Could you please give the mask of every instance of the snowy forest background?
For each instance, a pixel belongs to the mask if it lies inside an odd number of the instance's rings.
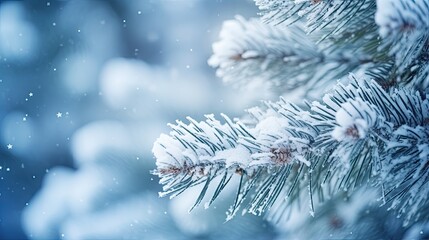
[[[256,16],[257,9],[252,1],[120,1],[0,1],[0,136],[0,239],[12,239],[30,237],[41,239],[63,237],[69,239],[103,237],[111,238],[155,235],[178,238],[213,231],[216,226],[203,230],[180,226],[182,213],[172,213],[169,209],[172,203],[165,199],[157,199],[161,188],[156,177],[148,173],[156,166],[150,149],[159,134],[168,130],[166,124],[184,115],[202,115],[209,112],[222,112],[237,115],[257,100],[266,98],[261,91],[234,90],[224,86],[207,64],[212,44],[218,37],[222,22],[239,14],[247,17]],[[225,215],[221,214],[216,222],[221,224]],[[23,208],[26,214],[21,220]]]
[[[181,0],[140,1],[0,1],[0,148],[0,239],[63,239],[285,239],[353,238],[374,239],[428,239],[428,133],[429,103],[427,99],[429,32],[429,4],[426,0],[298,1],[213,1]],[[158,198],[169,194],[174,199]]]

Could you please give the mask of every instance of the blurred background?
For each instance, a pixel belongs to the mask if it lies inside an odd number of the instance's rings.
[[[247,18],[257,16],[257,9],[252,0],[128,0],[78,1],[0,1],[0,239],[139,239],[153,237],[157,239],[202,239],[250,237],[262,239],[272,238],[274,231],[271,226],[260,218],[252,216],[239,217],[224,225],[226,208],[233,201],[226,196],[217,203],[220,210],[198,208],[189,215],[187,211],[198,194],[190,190],[177,199],[157,198],[161,188],[156,177],[149,173],[156,165],[151,152],[152,144],[161,133],[169,133],[167,123],[190,116],[198,120],[208,113],[226,113],[235,118],[243,114],[243,110],[270,96],[268,92],[234,89],[224,86],[206,62],[210,56],[212,43],[216,41],[223,22],[239,14]]]
[[[391,213],[368,201],[377,197],[372,192],[359,192],[346,201],[344,196],[339,195],[331,199],[311,217],[307,208],[298,209],[292,208],[289,218],[275,226],[256,216],[248,214],[225,223],[226,212],[235,195],[234,184],[229,184],[214,204],[208,209],[199,207],[188,213],[199,193],[201,186],[190,189],[172,200],[158,197],[161,187],[156,176],[149,174],[155,167],[155,160],[151,152],[153,144],[159,135],[170,131],[167,124],[189,116],[201,121],[207,113],[225,113],[232,117],[242,117],[245,109],[260,104],[260,100],[277,100],[273,93],[257,86],[250,86],[240,89],[224,86],[207,63],[224,21],[241,15],[245,18],[257,17],[258,10],[252,0],[128,0],[0,1],[0,239],[247,239],[339,239],[350,238],[379,239],[428,239],[429,225],[414,225],[409,229],[401,227],[401,220]]]

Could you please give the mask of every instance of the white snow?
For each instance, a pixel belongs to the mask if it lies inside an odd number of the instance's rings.
[[[259,122],[254,129],[255,133],[260,135],[263,134],[268,134],[272,133],[277,134],[285,132],[286,127],[288,126],[288,122],[286,118],[285,117],[277,116],[269,116]]]
[[[236,16],[236,19],[224,22],[220,35],[220,41],[213,43],[213,54],[208,61],[209,65],[217,69],[216,75],[222,78],[224,82],[229,83],[236,87],[243,89],[247,89],[248,85],[258,85],[256,93],[261,96],[269,96],[273,94],[269,91],[282,84],[285,74],[283,58],[287,55],[300,55],[295,52],[300,51],[300,47],[293,46],[292,42],[291,31],[287,28],[281,28],[267,24],[265,24],[258,19],[253,19],[247,20],[240,16]],[[309,42],[302,40],[301,47]],[[290,56],[289,60],[297,60]],[[307,52],[299,52],[304,54]],[[298,31],[295,32],[298,36]]]
[[[169,165],[177,166],[178,162],[176,161],[182,159],[181,155],[184,148],[177,144],[177,141],[175,140],[170,136],[166,134],[161,134],[154,144],[152,151],[154,155],[157,160],[157,166],[160,167],[164,164]],[[168,153],[167,154],[166,149],[168,149]]]
[[[224,159],[226,163],[226,167],[231,167],[229,166],[237,165],[243,168],[247,167],[249,163],[251,158],[251,154],[248,149],[240,145],[239,145],[235,148],[233,148],[217,152],[215,156],[214,155],[213,160],[219,160]]]
[[[342,104],[340,109],[335,113],[336,121],[339,126],[335,127],[332,133],[332,137],[338,141],[349,140],[354,140],[361,139],[365,138],[370,128],[374,126],[377,118],[377,113],[374,109],[374,107],[363,101],[359,98],[355,99],[356,100],[351,100]]]
[[[407,31],[414,30],[425,32],[429,29],[429,6],[426,0],[417,0],[413,1],[405,0],[377,0],[377,11],[375,17],[375,22],[379,25],[380,29],[380,36],[386,37],[392,34],[394,35],[399,34],[403,31]]]
[[[254,58],[259,56],[259,53],[257,51],[251,50],[247,50],[249,51],[245,51],[242,55],[242,58],[246,59],[247,58]]]

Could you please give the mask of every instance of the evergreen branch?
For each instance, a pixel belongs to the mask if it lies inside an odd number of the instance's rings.
[[[319,89],[326,84],[327,79],[334,80],[343,77],[349,73],[378,62],[376,58],[371,58],[368,54],[356,50],[356,46],[348,46],[340,51],[329,49],[322,50],[308,38],[300,28],[296,27],[281,28],[260,23],[256,20],[247,21],[240,17],[236,19],[225,23],[220,34],[221,40],[213,45],[214,54],[209,60],[209,64],[217,69],[217,75],[226,82],[241,86],[246,85],[251,81],[264,81],[270,83],[270,87],[277,90],[280,94],[287,90],[292,90],[304,85],[310,89]]]
[[[428,206],[429,186],[429,134],[428,119],[429,111],[428,101],[424,101],[424,106],[417,106],[422,108],[426,123],[425,126],[410,127],[405,125],[397,129],[387,145],[389,154],[384,177],[385,187],[388,189],[386,197],[386,202],[390,203],[390,209],[394,209],[398,211],[398,216],[405,215],[405,226],[413,219],[421,217],[429,218],[429,215],[421,212],[421,210]]]
[[[415,32],[426,33],[429,29],[429,22],[427,21],[429,18],[429,3],[424,0],[415,0],[411,1],[403,0],[377,0],[377,10],[375,19],[380,28],[380,36],[385,37],[391,36],[394,37]]]
[[[361,38],[359,32],[366,33],[371,32],[375,10],[375,0],[352,0],[348,1],[338,0],[303,0],[299,1],[289,0],[285,1],[277,0],[254,0],[261,11],[262,19],[266,22],[274,24],[289,25],[300,20],[306,20],[306,33],[314,33],[319,31],[323,32],[317,40],[323,41],[331,37],[347,41]]]
[[[323,99],[324,104],[313,103],[312,110],[325,118],[319,135],[312,147],[329,154],[321,154],[322,164],[313,164],[319,177],[326,175],[325,180],[331,185],[331,189],[343,189],[350,192],[355,187],[367,182],[387,189],[384,198],[387,202],[392,202],[391,209],[398,209],[399,213],[406,215],[405,224],[413,217],[418,218],[420,209],[429,204],[426,192],[421,195],[422,190],[427,191],[429,184],[428,174],[426,170],[429,163],[428,136],[429,102],[427,98],[422,98],[418,92],[412,92],[408,90],[396,90],[389,93],[385,91],[373,81],[361,83],[354,80],[349,86],[338,85],[333,93],[326,95]],[[327,164],[326,170],[323,164]]]
[[[426,48],[414,62],[407,68],[400,70],[398,66],[396,66],[394,59],[390,60],[383,64],[379,64],[369,68],[367,71],[367,75],[376,80],[385,89],[389,89],[395,86],[406,86],[419,91],[423,94],[428,93],[429,83],[429,44]]]
[[[429,36],[425,46],[421,51],[414,61],[410,64],[409,68],[402,70],[402,82],[410,86],[415,89],[424,93],[429,93]]]
[[[293,1],[257,0],[256,4],[260,7],[263,15],[262,19],[269,23],[290,25],[305,17],[308,38],[316,39],[318,51],[327,54],[340,49],[362,57],[368,54],[371,64],[363,68],[382,85],[388,87],[407,85],[417,89],[427,89],[429,80],[426,68],[428,64],[429,32],[429,4],[424,0],[411,1],[403,0],[377,0],[378,10],[374,0],[357,1],[330,0],[314,1]],[[360,66],[355,66],[342,73],[355,72]],[[323,76],[327,78],[336,79],[345,75]],[[378,27],[383,40],[380,47],[379,35],[377,31]],[[310,68],[301,69],[301,72],[308,72]],[[393,59],[394,64],[390,65]],[[386,75],[391,77],[386,79]]]
[[[169,135],[162,135],[156,142],[153,149],[154,154],[157,159],[157,170],[152,172],[161,178],[160,183],[164,185],[163,191],[160,196],[170,195],[174,197],[190,187],[205,182],[203,189],[197,199],[195,206],[199,204],[207,193],[208,186],[216,176],[223,176],[210,200],[206,205],[207,208],[219,195],[234,174],[240,176],[236,199],[228,214],[228,220],[233,217],[251,191],[258,193],[249,204],[247,211],[259,214],[269,208],[282,192],[285,183],[295,165],[301,166],[310,164],[302,156],[308,147],[308,142],[304,139],[288,138],[284,129],[285,121],[280,118],[272,116],[259,123],[254,129],[250,129],[238,122],[234,124],[227,116],[223,116],[226,123],[222,124],[211,115],[207,115],[206,122],[197,122],[189,117],[190,124],[186,125],[179,121],[174,125],[170,125],[173,130]],[[267,131],[262,128],[271,124],[271,130]],[[289,195],[293,194],[294,185],[292,186]]]
[[[379,27],[380,34],[383,38],[383,47],[387,47],[390,55],[395,57],[395,62],[399,72],[403,72],[412,65],[419,64],[428,65],[427,59],[423,64],[421,61],[426,59],[428,54],[429,40],[429,3],[424,0],[417,0],[413,1],[403,0],[378,0],[377,3],[378,8],[376,13],[375,20]],[[416,83],[416,85],[421,85],[421,81]]]
[[[328,200],[324,203],[323,207],[319,208],[314,217],[306,218],[304,223],[300,224],[284,237],[286,239],[353,239],[357,238],[362,239],[402,239],[403,231],[406,229],[401,228],[401,223],[394,214],[386,213],[386,207],[380,207],[374,204],[374,200],[377,196],[376,192],[372,190],[361,190],[356,192],[350,197],[340,194]],[[422,237],[420,233],[421,225],[415,237],[409,239],[418,239]],[[296,219],[291,220],[292,225],[296,222]]]
[[[369,183],[374,186],[379,186],[388,190],[384,196],[387,201],[393,201],[392,209],[402,204],[400,211],[405,211],[409,206],[408,202],[418,200],[420,206],[428,204],[427,196],[416,199],[416,192],[428,187],[428,135],[429,103],[427,99],[422,99],[419,93],[402,90],[387,92],[374,81],[358,81],[352,78],[350,85],[338,84],[334,91],[324,96],[322,102],[314,102],[305,110],[282,99],[276,103],[266,102],[266,110],[255,108],[248,112],[257,120],[254,127],[245,126],[239,122],[233,123],[227,116],[223,125],[209,114],[205,122],[197,122],[189,118],[190,124],[171,125],[173,130],[169,136],[163,134],[156,142],[153,150],[157,160],[157,169],[154,173],[160,177],[166,194],[179,194],[191,186],[205,182],[203,189],[195,204],[198,205],[207,193],[208,186],[217,175],[222,177],[208,205],[218,196],[234,174],[240,176],[236,199],[229,212],[228,219],[234,216],[240,207],[246,202],[248,206],[245,211],[259,215],[280,202],[281,209],[300,198],[302,186],[309,185],[311,205],[315,194],[323,201],[323,194],[334,195],[341,191],[352,193],[354,188]],[[409,211],[413,217],[416,211]]]

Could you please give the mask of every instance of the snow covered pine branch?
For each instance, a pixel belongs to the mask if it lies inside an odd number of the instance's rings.
[[[268,81],[277,93],[284,94],[293,89],[304,91],[318,90],[317,102],[293,103],[283,98],[276,102],[265,102],[265,106],[248,109],[246,121],[232,120],[224,114],[219,121],[212,115],[205,115],[206,119],[200,122],[188,117],[188,123],[177,121],[169,135],[163,133],[153,146],[157,169],[152,172],[159,176],[164,191],[159,195],[175,197],[191,187],[201,184],[201,191],[192,209],[206,200],[205,206],[209,207],[228,185],[236,185],[236,194],[226,219],[231,219],[242,206],[243,211],[258,215],[267,212],[270,219],[279,220],[295,203],[308,202],[312,214],[316,205],[323,205],[324,200],[341,195],[349,197],[362,189],[377,189],[382,205],[402,217],[405,226],[415,222],[427,222],[429,218],[429,102],[429,2],[425,0],[350,0],[309,0],[295,1],[255,0],[262,13],[262,20],[246,20],[240,17],[225,23],[220,36],[220,41],[213,46],[214,52],[208,63],[217,69],[217,74],[226,81],[244,85],[249,82]],[[320,87],[332,89],[326,94],[320,94]],[[347,81],[344,77],[350,72],[356,72],[356,77],[352,73]]]
[[[206,121],[198,122],[189,117],[190,124],[179,123],[171,126],[173,130],[169,135],[162,135],[156,142],[153,150],[156,158],[158,169],[154,172],[160,176],[166,194],[178,194],[191,186],[201,183],[205,184],[196,204],[201,202],[212,180],[218,176],[222,178],[208,204],[214,200],[233,176],[237,175],[240,179],[237,196],[231,210],[231,216],[235,213],[248,195],[250,199],[246,211],[259,214],[271,207],[276,200],[285,201],[286,197],[294,194],[300,196],[295,191],[305,184],[309,185],[311,192],[316,191],[326,192],[322,188],[347,190],[370,181],[374,185],[384,188],[387,203],[393,200],[392,209],[402,203],[402,208],[411,208],[406,212],[411,215],[417,214],[415,202],[428,205],[427,194],[417,195],[412,192],[428,191],[427,182],[429,178],[427,169],[428,165],[429,101],[421,97],[419,93],[406,90],[397,90],[390,94],[385,91],[374,81],[369,82],[353,80],[349,86],[339,84],[332,93],[325,95],[322,102],[315,102],[303,109],[282,99],[275,103],[266,103],[267,109],[253,108],[249,112],[257,123],[253,126],[246,126],[239,122],[232,122],[227,116],[223,115],[225,123],[218,122],[212,115],[206,116]],[[403,178],[400,182],[391,180],[398,178],[399,171]],[[412,206],[407,206],[406,202],[413,202]],[[403,166],[406,160],[411,162]],[[255,194],[248,194],[253,189]],[[320,176],[312,179],[312,175]],[[400,190],[402,194],[394,194]],[[404,194],[404,188],[409,189]]]

